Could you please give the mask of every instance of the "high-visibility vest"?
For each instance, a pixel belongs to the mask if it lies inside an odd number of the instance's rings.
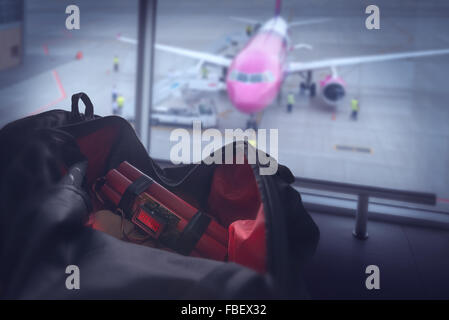
[[[293,105],[295,102],[294,96],[293,94],[289,94],[287,98],[288,102],[288,104],[289,104]]]
[[[123,107],[124,103],[124,97],[122,96],[118,96],[117,99],[117,105],[119,108]]]
[[[353,111],[358,111],[359,109],[359,103],[357,99],[352,99],[351,103],[351,107]]]
[[[113,62],[115,63],[113,64],[118,64],[119,62],[119,61],[118,57],[114,57]]]
[[[205,66],[204,65],[201,69],[201,70],[203,77],[207,77],[208,75],[208,68]]]

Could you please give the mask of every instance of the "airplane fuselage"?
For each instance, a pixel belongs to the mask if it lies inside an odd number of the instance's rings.
[[[232,62],[227,74],[226,81],[228,96],[235,107],[240,111],[245,113],[252,114],[260,111],[272,103],[279,91],[284,78],[284,67],[288,45],[287,31],[288,27],[286,22],[282,17],[278,16],[268,20],[237,55]]]

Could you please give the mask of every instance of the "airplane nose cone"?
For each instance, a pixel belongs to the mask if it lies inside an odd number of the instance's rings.
[[[240,111],[246,113],[254,113],[259,111],[263,109],[268,104],[265,95],[261,92],[261,88],[256,85],[248,85],[235,83],[229,84],[229,82],[227,88],[229,97],[234,106]]]

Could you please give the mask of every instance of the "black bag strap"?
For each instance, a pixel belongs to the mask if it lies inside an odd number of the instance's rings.
[[[206,230],[211,220],[209,216],[205,214],[200,211],[198,211],[192,218],[185,227],[177,240],[177,244],[175,250],[179,253],[185,255],[190,255],[197,243],[200,239]]]
[[[93,105],[89,97],[84,92],[80,92],[80,93],[73,94],[71,98],[71,113],[72,121],[76,122],[80,121],[85,119],[90,120],[94,118],[94,114]],[[79,111],[79,100],[81,99],[85,106],[85,108],[84,119],[83,118],[81,115]]]
[[[150,178],[144,175],[142,175],[128,186],[123,195],[117,207],[118,209],[122,210],[125,215],[126,219],[131,219],[132,214],[131,209],[132,209],[132,205],[136,197],[145,191],[154,181]]]
[[[200,211],[198,211],[187,224],[176,240],[169,246],[179,253],[185,255],[190,255],[191,253],[209,225],[211,218],[206,214]],[[117,207],[117,208],[123,212],[125,218],[130,219],[132,218],[132,207],[136,197],[145,191],[154,181],[154,180],[144,175],[142,175],[127,187]]]

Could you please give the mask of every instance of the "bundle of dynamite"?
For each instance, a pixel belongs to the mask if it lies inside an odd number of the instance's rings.
[[[120,164],[118,168],[109,171],[97,189],[103,199],[107,200],[123,217],[131,221],[163,247],[185,255],[190,255],[224,261],[227,255],[227,230],[215,221],[211,217],[192,206],[125,161]]]

